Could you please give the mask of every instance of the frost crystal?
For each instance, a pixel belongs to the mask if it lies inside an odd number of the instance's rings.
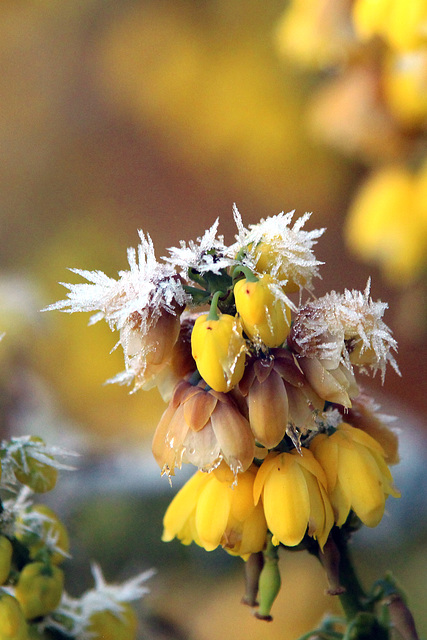
[[[140,243],[137,250],[129,248],[127,254],[130,270],[120,271],[118,280],[109,277],[101,271],[94,271],[71,269],[71,271],[85,278],[90,284],[62,284],[69,289],[68,298],[48,306],[45,310],[60,310],[68,313],[98,311],[91,319],[90,325],[104,318],[112,328],[121,329],[131,314],[136,312],[140,314],[142,327],[147,331],[157,320],[163,310],[175,315],[177,305],[184,305],[187,301],[187,297],[172,265],[157,262],[152,241],[149,235],[139,231]]]
[[[0,449],[3,453],[2,462],[2,475],[1,482],[2,486],[8,486],[16,484],[14,469],[22,469],[24,473],[29,473],[30,469],[31,459],[50,467],[60,470],[75,470],[75,467],[60,462],[57,458],[75,456],[80,455],[58,446],[49,446],[45,444],[43,440],[29,435],[14,438],[9,441],[2,441],[0,445]]]
[[[318,268],[322,263],[315,258],[313,251],[313,246],[324,232],[324,228],[306,232],[302,228],[312,215],[307,213],[297,220],[291,229],[291,222],[295,212],[283,213],[263,219],[257,224],[249,226],[249,230],[244,227],[241,216],[235,204],[233,213],[238,231],[236,242],[229,249],[229,255],[234,257],[242,251],[241,263],[255,271],[260,256],[259,243],[265,243],[269,244],[269,254],[275,261],[270,270],[270,274],[283,281],[283,268],[286,267],[286,280],[291,280],[310,290],[312,277],[319,277]]]
[[[189,240],[188,246],[184,241],[180,241],[180,247],[172,247],[168,249],[170,256],[164,258],[165,261],[172,264],[176,267],[180,268],[180,274],[183,278],[187,278],[188,269],[194,269],[201,274],[208,272],[219,274],[221,270],[226,268],[232,265],[234,261],[225,255],[226,250],[222,236],[216,237],[219,222],[218,218],[208,231],[207,230],[202,237],[197,238],[197,241]]]
[[[388,327],[381,319],[388,305],[380,301],[374,302],[370,296],[370,279],[364,292],[345,290],[342,295],[333,291],[318,299],[309,303],[301,309],[295,320],[292,330],[292,339],[298,348],[300,355],[310,357],[317,357],[328,364],[327,368],[336,368],[341,361],[351,369],[351,364],[358,364],[364,369],[366,364],[374,374],[380,369],[383,380],[388,361],[399,374],[397,363],[390,351],[397,350],[397,344]],[[352,358],[352,353],[357,347],[359,356],[356,360]]]

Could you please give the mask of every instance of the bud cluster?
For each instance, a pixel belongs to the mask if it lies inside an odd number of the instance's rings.
[[[59,470],[73,468],[61,462],[60,457],[74,455],[58,447],[48,447],[41,438],[33,436],[22,436],[0,443],[0,640],[33,640],[53,637],[50,632],[55,632],[55,638],[73,640],[94,640],[113,636],[104,635],[106,626],[115,629],[114,639],[133,640],[136,636],[136,617],[128,602],[141,597],[147,590],[141,584],[150,576],[149,571],[120,586],[106,585],[99,568],[93,568],[96,588],[87,592],[77,599],[71,599],[64,589],[64,571],[61,565],[69,557],[69,539],[66,527],[53,510],[46,505],[33,502],[34,493],[44,493],[53,489],[56,484]]]
[[[153,435],[153,453],[162,473],[170,478],[186,462],[199,469],[173,500],[164,518],[164,541],[178,537],[185,545],[193,541],[209,551],[220,545],[230,553],[248,559],[254,554],[264,553],[264,565],[276,575],[278,562],[274,550],[279,544],[290,547],[316,545],[322,554],[334,526],[339,528],[355,516],[366,525],[374,528],[382,518],[388,495],[398,496],[386,461],[397,458],[388,451],[393,437],[384,425],[369,432],[369,426],[378,422],[369,400],[360,394],[354,371],[384,375],[388,362],[398,371],[392,352],[397,346],[382,318],[387,305],[370,299],[370,282],[364,291],[333,292],[315,299],[312,286],[320,264],[312,248],[324,230],[304,231],[308,213],[291,225],[293,214],[278,214],[246,229],[236,208],[234,214],[238,232],[234,243],[228,246],[216,235],[218,221],[198,241],[172,248],[162,262],[155,262],[150,239],[139,247],[140,264],[130,260],[130,272],[121,272],[119,281],[107,281],[104,274],[81,272],[93,285],[69,285],[69,298],[49,307],[67,311],[94,310],[119,330],[127,370],[116,379],[120,382],[134,380],[136,388],[157,385],[168,405]],[[263,604],[261,617],[270,615]]]

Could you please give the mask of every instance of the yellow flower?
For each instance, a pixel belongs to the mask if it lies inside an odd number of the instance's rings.
[[[11,565],[13,549],[12,545],[10,541],[6,536],[0,535],[0,585],[5,583],[9,575],[11,569]]]
[[[0,589],[0,640],[28,640],[28,627],[21,608],[16,598],[10,595],[4,591]]]
[[[137,631],[137,620],[136,615],[131,606],[126,603],[120,603],[120,611],[114,612],[107,610],[96,611],[90,615],[89,622],[86,630],[93,640],[135,640]]]
[[[273,545],[281,543],[287,546],[296,546],[301,542],[306,532],[317,540],[322,550],[333,524],[333,513],[326,490],[327,485],[325,473],[310,451],[303,448],[300,455],[295,449],[290,453],[279,453],[271,452],[264,461],[258,471],[254,485],[254,499],[257,504],[262,495],[265,515],[268,527],[273,535]]]
[[[209,474],[198,471],[184,486],[174,498],[167,510],[164,519],[163,541],[169,541],[176,537],[184,544],[188,545],[193,541],[210,552],[220,545],[232,555],[239,555],[246,560],[251,554],[263,550],[267,528],[261,501],[255,506],[253,498],[253,490],[256,468],[252,467],[247,471],[235,477],[224,464]]]
[[[290,310],[280,298],[274,292],[275,281],[272,276],[266,274],[258,278],[250,279],[244,278],[235,284],[234,289],[236,308],[241,318],[245,333],[257,343],[261,342],[271,348],[280,346],[285,340],[290,330],[291,320]]]
[[[224,460],[234,473],[245,471],[252,463],[255,452],[255,441],[248,421],[242,414],[230,395],[214,391],[206,388],[206,383],[202,380],[195,386],[184,380],[178,384],[168,407],[163,414],[154,434],[152,448],[154,456],[164,474],[173,475],[175,466],[181,467],[182,462],[189,462],[207,472]]]
[[[31,619],[46,615],[55,609],[59,604],[62,595],[64,583],[64,575],[61,569],[53,565],[47,564],[40,562],[33,562],[26,565],[22,570],[19,576],[18,582],[15,588],[15,594],[16,598],[20,604],[26,619]]]
[[[346,423],[342,423],[332,435],[320,434],[313,439],[310,445],[310,449],[325,471],[327,480],[328,492],[335,514],[335,519],[338,526],[342,526],[345,522],[351,509],[355,512],[362,522],[369,527],[376,527],[381,520],[383,515],[387,496],[400,497],[399,492],[394,488],[391,473],[385,461],[385,453],[380,444],[365,432]]]
[[[380,0],[356,0],[353,5],[353,18],[356,31],[361,38],[366,39],[376,35],[383,37],[387,43],[393,48],[401,51],[414,49],[426,42],[425,24],[427,17],[427,6],[425,0]]]
[[[226,314],[219,314],[218,319],[210,319],[206,313],[197,318],[191,336],[192,354],[200,374],[209,386],[217,392],[227,392],[237,384],[243,375],[246,355],[246,344],[242,334],[242,328],[239,318]]]

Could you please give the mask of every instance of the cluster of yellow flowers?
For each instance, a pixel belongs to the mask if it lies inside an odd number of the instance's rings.
[[[177,494],[165,514],[163,540],[179,539],[186,545],[193,541],[208,551],[220,546],[245,560],[268,549],[264,565],[269,567],[274,546],[318,545],[322,552],[334,526],[341,527],[355,514],[366,526],[375,527],[382,518],[387,496],[398,496],[387,464],[397,461],[396,438],[378,418],[369,399],[360,394],[353,368],[384,374],[387,363],[398,369],[391,352],[397,346],[382,318],[387,305],[370,299],[370,283],[364,291],[332,292],[316,300],[311,291],[320,264],[313,254],[313,246],[324,230],[304,231],[309,213],[291,225],[293,213],[274,215],[246,229],[236,208],[237,240],[229,247],[216,234],[218,221],[198,241],[172,248],[162,263],[155,260],[151,240],[140,233],[139,264],[134,251],[129,252],[130,271],[121,272],[118,282],[98,272],[77,271],[93,284],[69,284],[68,298],[49,307],[69,311],[97,311],[95,319],[103,318],[120,331],[127,370],[116,379],[135,382],[136,388],[157,385],[169,403],[155,431],[152,448],[162,473],[170,478],[183,463],[194,464],[199,469]],[[261,607],[258,616],[269,619],[269,607]],[[209,305],[208,311],[195,311],[194,307]],[[304,291],[311,292],[307,302],[302,302]]]
[[[346,236],[349,247],[363,260],[378,263],[387,279],[397,286],[408,286],[419,279],[426,267],[427,227],[427,211],[422,193],[426,158],[424,141],[427,125],[427,1],[421,0],[291,0],[278,26],[277,38],[280,51],[313,73],[333,68],[334,73],[325,75],[312,98],[309,114],[309,122],[314,134],[349,155],[365,162],[372,172],[367,184],[362,186],[349,213]]]
[[[59,457],[70,454],[56,447],[47,447],[41,437],[25,436],[2,442],[0,446],[0,486],[2,499],[0,517],[0,640],[34,640],[46,638],[45,633],[55,631],[55,637],[79,640],[99,639],[122,640],[135,640],[137,622],[135,614],[128,601],[141,596],[147,590],[140,585],[149,575],[138,576],[133,589],[128,589],[126,584],[119,587],[106,585],[98,567],[94,568],[96,588],[85,593],[78,599],[71,599],[64,590],[64,571],[60,566],[69,555],[69,540],[66,528],[53,510],[44,504],[35,504],[32,499],[33,493],[44,493],[55,488],[59,469],[72,469],[59,461]]]

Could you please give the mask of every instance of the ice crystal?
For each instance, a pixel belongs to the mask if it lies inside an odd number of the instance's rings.
[[[235,262],[225,255],[226,251],[222,236],[217,237],[217,232],[219,221],[218,218],[213,225],[206,231],[202,237],[197,238],[197,241],[190,240],[188,244],[184,241],[180,241],[180,246],[168,248],[170,256],[164,258],[165,261],[180,269],[180,274],[183,278],[187,278],[188,269],[193,269],[202,274],[208,272],[218,274]]]
[[[245,228],[240,214],[235,204],[232,210],[238,231],[236,241],[229,249],[229,254],[233,256],[241,254],[241,263],[255,271],[260,254],[259,247],[260,242],[268,243],[270,255],[275,257],[276,262],[271,269],[271,275],[278,276],[282,280],[281,273],[285,264],[288,278],[310,290],[312,277],[319,277],[318,266],[323,263],[317,260],[313,252],[313,247],[324,232],[325,228],[308,231],[302,229],[311,216],[308,212],[294,222],[293,228],[290,226],[295,212],[281,213],[267,218],[254,225],[249,225],[249,229]]]
[[[360,365],[363,371],[368,366],[374,374],[379,370],[383,379],[388,361],[399,374],[398,366],[390,350],[397,350],[397,344],[388,327],[382,319],[388,305],[380,301],[374,302],[370,296],[370,279],[369,279],[364,292],[346,289],[342,295],[333,291],[316,300],[310,302],[301,309],[295,320],[292,331],[292,338],[296,344],[301,355],[309,357],[316,357],[328,363],[328,368],[336,368],[341,361],[351,368],[351,352],[355,345],[360,345],[360,356],[366,355],[366,361]]]
[[[175,315],[177,305],[184,305],[187,301],[187,297],[172,265],[158,262],[155,257],[153,242],[149,235],[139,231],[140,243],[137,249],[129,248],[127,254],[130,269],[126,271],[119,271],[119,280],[112,278],[100,271],[74,269],[70,270],[84,278],[90,283],[77,284],[61,283],[70,290],[65,299],[48,306],[45,310],[58,310],[70,313],[98,311],[90,320],[90,325],[104,318],[112,329],[122,329],[130,315],[137,312],[141,318],[141,326],[147,331],[153,325],[164,310]]]

